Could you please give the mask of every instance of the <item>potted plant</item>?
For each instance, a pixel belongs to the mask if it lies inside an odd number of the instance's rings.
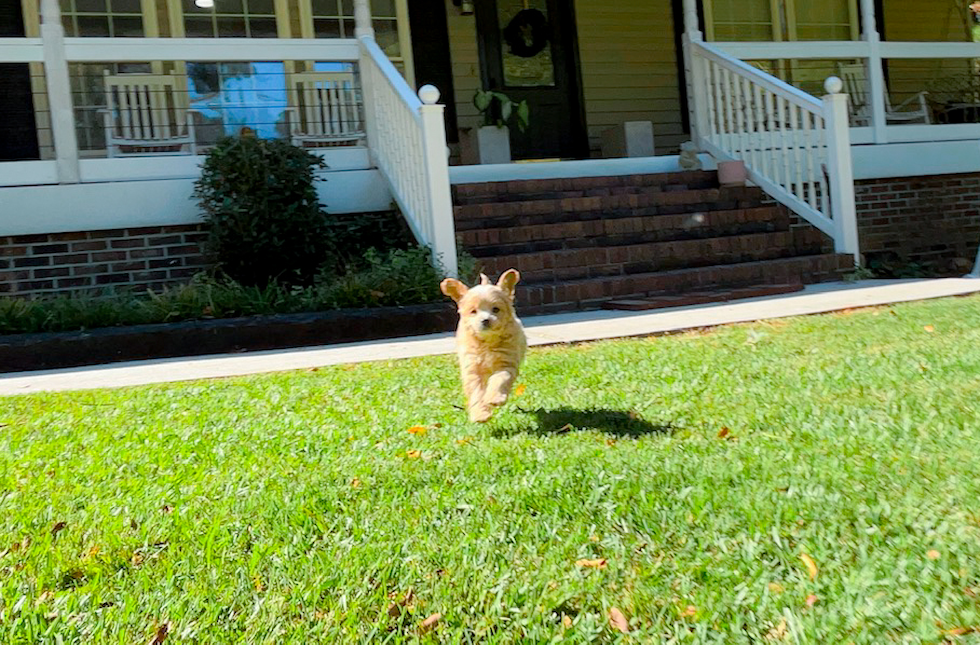
[[[515,104],[504,92],[477,90],[472,101],[483,118],[483,125],[478,128],[464,131],[463,163],[479,163],[484,164],[507,163],[511,162],[510,143],[510,125],[514,124],[523,133],[529,124],[529,110],[526,100]]]

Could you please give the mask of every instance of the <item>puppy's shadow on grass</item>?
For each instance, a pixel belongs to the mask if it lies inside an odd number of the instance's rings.
[[[579,409],[563,407],[554,409],[545,409],[541,408],[528,410],[518,408],[518,414],[534,415],[535,422],[519,429],[537,435],[558,435],[575,431],[597,431],[624,438],[637,438],[650,435],[669,434],[674,433],[674,427],[670,424],[661,424],[650,422],[632,411],[595,408]]]

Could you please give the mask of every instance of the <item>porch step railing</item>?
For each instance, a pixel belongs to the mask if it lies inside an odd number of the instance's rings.
[[[852,254],[859,263],[859,252],[846,94],[841,93],[841,80],[831,76],[824,85],[829,94],[821,100],[731,56],[715,46],[696,39],[686,39],[686,48],[693,135],[696,145],[720,160],[739,160],[745,163],[749,179],[773,197],[832,238],[837,252]]]
[[[417,96],[379,47],[371,33],[360,34],[360,71],[364,94],[368,143],[374,163],[388,182],[394,198],[419,242],[432,250],[434,264],[451,276],[458,274],[454,218],[450,185],[443,105],[438,105],[439,91],[431,85],[423,86]]]

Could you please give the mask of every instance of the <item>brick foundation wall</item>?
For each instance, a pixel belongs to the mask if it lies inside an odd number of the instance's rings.
[[[170,226],[0,237],[0,295],[39,296],[121,287],[145,289],[183,282],[208,266],[202,246],[206,235],[200,225]]]
[[[921,263],[952,272],[960,271],[972,265],[980,238],[980,174],[960,174],[954,175],[868,180],[856,182],[855,187],[861,250],[868,259],[877,255],[887,258]]]

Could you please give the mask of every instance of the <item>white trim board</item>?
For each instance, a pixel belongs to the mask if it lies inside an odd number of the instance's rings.
[[[0,188],[0,235],[4,236],[189,224],[201,222],[201,214],[192,196],[194,178],[179,178],[122,182],[106,182],[40,186],[27,186]],[[326,181],[318,182],[318,195],[329,213],[341,214],[390,210],[392,206],[391,196],[385,181],[377,170],[353,170],[323,173]]]
[[[636,174],[654,174],[681,171],[678,155],[665,156],[628,158],[536,162],[522,162],[507,164],[498,164],[455,166],[450,167],[450,180],[452,184],[459,184],[524,180],[614,176]],[[714,162],[710,155],[701,154],[700,158],[706,169],[715,169]]]
[[[856,181],[865,180],[917,176],[926,176],[980,172],[980,143],[976,140],[852,146],[853,173]]]
[[[198,177],[204,156],[174,155],[170,156],[139,156],[108,158],[80,159],[79,164],[81,182],[117,182],[171,179],[194,179]],[[58,183],[56,161],[28,161],[24,162],[0,162],[0,186],[31,186]],[[318,172],[319,176],[326,177],[334,171],[366,170],[371,168],[368,150],[364,147],[337,147],[314,150],[327,164],[327,170]]]

